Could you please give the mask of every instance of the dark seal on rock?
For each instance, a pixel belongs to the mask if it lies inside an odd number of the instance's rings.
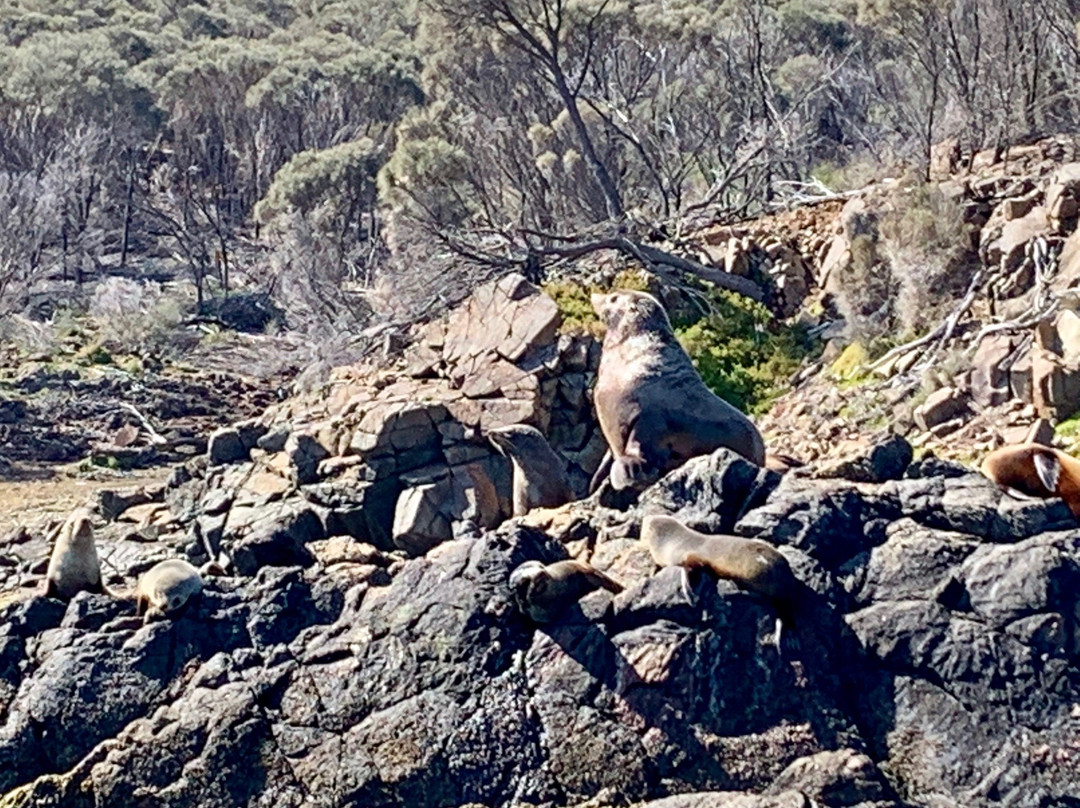
[[[561,612],[587,594],[601,588],[616,593],[622,591],[622,586],[605,574],[582,562],[574,560],[564,560],[545,565],[539,561],[534,560],[523,563],[512,572],[509,583],[519,608],[537,623],[549,623],[556,619]]]
[[[691,361],[675,337],[665,310],[655,298],[642,292],[625,290],[606,294],[593,294],[591,303],[606,327],[594,396],[599,422],[611,453],[593,478],[592,491],[609,475],[614,489],[641,488],[693,457],[708,454],[721,447],[728,447],[759,466],[765,463],[764,443],[758,430],[743,413],[711,392],[705,385]]]

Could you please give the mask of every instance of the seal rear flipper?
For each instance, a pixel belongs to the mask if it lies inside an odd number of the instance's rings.
[[[1037,475],[1040,481],[1047,489],[1050,494],[1057,494],[1061,471],[1061,464],[1057,457],[1048,452],[1036,451],[1033,455],[1033,464]]]

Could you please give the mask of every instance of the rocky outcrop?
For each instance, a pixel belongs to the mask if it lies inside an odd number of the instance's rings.
[[[228,507],[205,495],[198,518],[249,519],[250,552],[242,574],[211,579],[183,618],[142,626],[127,603],[83,592],[69,604],[26,596],[0,611],[0,805],[257,805],[535,805],[613,804],[750,806],[1067,805],[1080,786],[1080,643],[1080,542],[1073,517],[1060,501],[1015,501],[979,476],[927,460],[914,464],[894,439],[849,470],[856,479],[890,478],[883,482],[852,482],[835,468],[829,480],[760,470],[726,450],[686,463],[621,510],[594,497],[420,550],[387,552],[348,536],[323,539],[318,509],[252,492],[241,484]],[[671,568],[657,571],[635,536],[645,513],[673,513],[694,527],[762,538],[778,545],[799,581],[786,609],[724,581]],[[594,591],[541,627],[514,605],[509,574],[527,559],[547,563],[572,555],[621,582],[623,592]],[[163,552],[179,552],[182,537],[133,545],[104,531],[101,553],[132,573]]]
[[[324,387],[268,410],[261,418],[220,430],[211,437],[207,458],[174,480],[167,497],[190,529],[196,558],[261,558],[269,554],[303,561],[303,544],[323,537],[346,536],[382,548],[420,556],[440,543],[493,527],[510,515],[510,465],[481,434],[486,429],[524,422],[542,429],[566,462],[571,487],[582,494],[605,449],[588,397],[600,350],[592,338],[559,335],[560,316],[553,301],[519,276],[511,275],[481,288],[449,317],[418,329],[410,346],[391,368],[367,364],[337,369]],[[280,524],[286,513],[303,528],[264,530],[266,512],[274,514],[269,523]]]
[[[415,329],[401,358],[337,369],[323,386],[213,433],[203,455],[178,467],[166,485],[102,494],[97,501],[99,547],[109,585],[120,592],[162,557],[228,561],[180,619],[143,625],[130,602],[83,592],[66,605],[36,593],[50,551],[43,531],[21,531],[0,548],[0,808],[34,805],[135,805],[736,806],[741,808],[1072,805],[1080,778],[1080,530],[1062,501],[1015,500],[963,466],[915,454],[903,431],[956,438],[1022,388],[1055,390],[1029,349],[1034,342],[1064,374],[1075,365],[1074,324],[1063,315],[1037,335],[993,334],[979,347],[982,375],[935,386],[920,408],[902,409],[904,391],[874,388],[876,434],[853,425],[854,401],[844,390],[829,389],[816,409],[786,398],[771,415],[786,431],[771,447],[817,462],[781,476],[724,451],[692,460],[637,496],[610,491],[510,520],[510,465],[483,439],[482,430],[522,421],[539,427],[565,462],[571,485],[580,496],[604,449],[589,399],[599,352],[592,338],[561,335],[555,303],[518,275],[486,285],[444,319]],[[644,515],[671,514],[694,529],[760,539],[777,546],[797,580],[777,603],[698,571],[656,567],[638,538]],[[840,243],[874,224],[856,204],[832,201],[813,208],[833,228],[796,238],[783,229],[717,228],[703,243],[734,272],[792,274],[793,300]],[[584,561],[623,586],[591,592],[539,625],[521,610],[508,581],[523,562]],[[1001,207],[1002,230],[1042,209],[1048,228],[1065,227],[1074,193],[1063,178],[1055,199],[1022,181],[992,184],[974,177],[968,191]],[[1002,426],[1024,430],[1038,415],[1033,405]]]

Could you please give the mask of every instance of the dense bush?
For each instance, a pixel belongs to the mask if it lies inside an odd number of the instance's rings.
[[[793,374],[817,348],[801,325],[776,322],[763,306],[726,291],[714,290],[708,294],[710,314],[692,323],[676,323],[676,334],[711,390],[738,408],[751,413],[764,411],[775,396],[785,391]]]
[[[965,223],[962,209],[956,200],[945,195],[939,187],[915,180],[873,200],[874,211],[865,216],[866,224],[851,240],[849,261],[838,269],[836,304],[848,322],[851,335],[872,345],[885,337],[911,338],[937,325],[967,288],[980,261],[972,246],[972,225]]]

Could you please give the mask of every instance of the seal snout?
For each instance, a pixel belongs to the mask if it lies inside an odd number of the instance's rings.
[[[608,295],[601,293],[592,293],[590,297],[591,304],[595,312],[603,319],[605,311]]]

